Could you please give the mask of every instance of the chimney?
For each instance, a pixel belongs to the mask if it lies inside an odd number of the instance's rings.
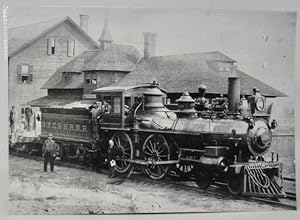
[[[80,15],[80,26],[87,34],[88,32],[88,24],[89,16],[87,15]]]
[[[150,57],[155,56],[156,48],[156,33],[146,32],[142,33],[144,34],[144,58],[147,59],[152,58]]]
[[[228,109],[230,113],[237,113],[240,100],[240,78],[234,69],[229,75],[228,78],[228,99],[229,109]]]

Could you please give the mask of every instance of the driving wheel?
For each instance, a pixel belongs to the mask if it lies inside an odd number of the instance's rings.
[[[121,158],[117,159],[115,168],[116,172],[121,173],[126,173],[129,169],[131,165],[132,164],[125,160],[128,159],[133,159],[133,145],[131,139],[127,133],[123,132],[116,132],[118,133],[114,133],[114,134],[111,139],[112,139],[115,145],[119,149],[122,151],[122,155]]]
[[[146,139],[143,145],[143,148],[144,160],[153,162],[166,161],[170,160],[170,147],[168,143],[164,137],[160,134],[150,134]],[[152,179],[157,180],[162,179],[167,173],[169,169],[169,165],[151,165],[151,164],[147,166],[146,165],[145,170],[146,174]]]
[[[205,189],[211,185],[213,181],[213,180],[210,173],[208,169],[204,168],[205,167],[197,166],[195,170],[195,180],[200,189]]]

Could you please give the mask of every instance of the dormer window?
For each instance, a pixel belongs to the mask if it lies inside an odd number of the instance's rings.
[[[95,85],[97,84],[97,79],[95,78],[92,79],[92,84]]]
[[[47,45],[48,49],[47,47],[48,51],[48,55],[54,55],[56,54],[55,39],[53,38],[48,38]]]
[[[88,85],[97,85],[98,81],[97,78],[98,80],[98,74],[96,73],[87,72],[86,74],[85,72],[85,84]]]
[[[67,72],[63,73],[63,80],[66,81],[70,81],[72,77],[71,73]]]
[[[233,67],[233,63],[229,62],[224,62],[218,61],[217,64],[217,71],[224,72],[231,72]]]

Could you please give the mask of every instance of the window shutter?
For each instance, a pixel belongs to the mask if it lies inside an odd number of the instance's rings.
[[[47,41],[47,54],[50,55],[51,55],[51,38],[48,38]]]
[[[33,74],[33,65],[29,65],[29,74]]]
[[[71,43],[69,39],[67,42],[67,54],[68,56],[72,56],[72,52]]]
[[[32,83],[33,79],[33,65],[29,65],[29,83]]]
[[[53,38],[54,51],[54,55],[57,55],[56,40],[56,39]]]
[[[68,40],[67,43],[68,43],[67,48],[68,46],[67,51],[68,56],[71,56],[69,57],[74,56],[75,56],[75,40]]]
[[[33,79],[33,74],[29,74],[29,78],[28,83],[32,83]]]
[[[75,48],[75,40],[73,40],[73,46],[72,51],[72,55],[75,56],[75,51],[76,53]]]
[[[21,65],[17,65],[17,71],[18,83],[22,83],[21,69],[22,68]]]

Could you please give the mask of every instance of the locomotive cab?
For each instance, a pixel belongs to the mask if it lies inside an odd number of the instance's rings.
[[[163,99],[156,102],[161,104],[163,108],[164,107],[163,103],[166,98],[166,93],[162,90],[157,88],[157,85],[153,84],[148,84],[150,85],[130,86],[119,87],[113,86],[105,87],[94,90],[96,97],[97,101],[103,103],[108,103],[110,107],[110,111],[104,112],[102,115],[101,127],[127,128],[131,128],[135,114],[139,111],[144,110],[148,110],[153,107],[159,107],[157,106],[151,106],[154,101],[155,97],[151,97],[146,94],[154,90],[161,94],[161,96],[159,96],[155,99]]]

